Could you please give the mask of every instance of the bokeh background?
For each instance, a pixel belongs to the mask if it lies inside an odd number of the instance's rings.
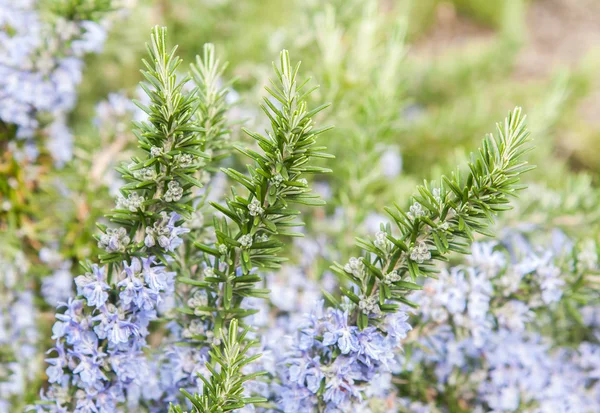
[[[132,88],[141,79],[138,70],[149,28],[156,24],[166,25],[185,60],[190,63],[205,42],[215,43],[223,58],[230,62],[230,73],[238,78],[236,91],[258,93],[279,50],[287,47],[293,57],[303,61],[303,70],[309,72],[322,87],[322,94],[333,99],[332,118],[345,110],[335,99],[351,93],[362,95],[373,92],[375,72],[386,64],[386,45],[396,34],[404,39],[401,61],[395,66],[387,87],[394,90],[395,99],[380,103],[397,109],[396,121],[402,123],[393,140],[401,146],[405,173],[427,173],[433,164],[477,141],[493,122],[518,103],[533,117],[532,127],[538,128],[537,144],[548,147],[548,153],[566,163],[571,170],[597,170],[600,162],[597,158],[600,96],[598,75],[600,34],[600,4],[592,0],[511,0],[327,1],[246,1],[208,0],[156,1],[140,0],[133,8],[130,15],[112,29],[104,53],[92,57],[84,78],[79,110],[73,116],[82,135],[86,132],[84,123],[97,101],[109,92]]]

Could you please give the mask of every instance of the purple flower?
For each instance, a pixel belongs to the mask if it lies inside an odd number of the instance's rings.
[[[354,384],[354,380],[363,378],[357,371],[356,359],[345,356],[338,356],[332,364],[332,369],[328,376],[325,387],[326,389],[323,398],[326,402],[329,402],[335,406],[340,406],[350,399],[350,397],[360,398],[360,394],[357,387]]]
[[[152,227],[147,227],[146,230],[145,245],[149,248],[155,246],[157,242],[159,246],[167,251],[172,252],[184,242],[179,236],[183,234],[188,233],[191,229],[180,226],[176,226],[176,222],[182,217],[173,211],[169,217],[165,211],[162,211],[160,219],[156,221]]]
[[[409,316],[406,312],[402,311],[397,311],[397,312],[385,315],[385,330],[387,333],[389,338],[393,340],[395,346],[399,346],[401,341],[405,339],[408,333],[412,328],[408,321]]]
[[[324,333],[323,340],[323,345],[327,346],[337,344],[340,350],[343,354],[347,354],[352,351],[355,352],[359,350],[358,340],[356,334],[358,328],[354,326],[349,326],[347,321],[348,313],[337,309],[332,311],[332,321],[326,327],[327,331]]]
[[[125,384],[129,384],[139,379],[140,374],[143,370],[146,361],[142,352],[131,349],[130,351],[124,352],[116,352],[110,358],[111,367],[121,382]]]
[[[137,258],[133,258],[130,266],[125,262],[123,263],[124,267],[122,274],[126,275],[117,285],[121,290],[119,296],[125,306],[129,306],[136,298],[138,293],[143,287],[143,282],[140,276],[141,267],[140,262]]]
[[[384,337],[378,329],[372,326],[370,326],[359,332],[357,337],[359,345],[358,355],[364,364],[369,367],[373,366],[374,362],[382,360],[386,360],[386,358],[391,357],[393,349],[390,348],[386,345]]]
[[[72,352],[73,357],[80,361],[73,370],[73,374],[78,374],[81,381],[87,387],[98,390],[105,386],[101,382],[107,380],[107,378],[101,369],[102,363],[102,359],[97,356],[90,356],[75,352]]]
[[[299,358],[292,360],[292,364],[289,368],[289,380],[309,389],[314,394],[316,394],[320,386],[321,381],[324,377],[324,375],[319,368],[319,363],[318,359]]]
[[[58,344],[55,348],[49,351],[49,353],[54,351],[57,353],[57,357],[53,358],[48,358],[44,360],[51,365],[46,369],[46,373],[48,377],[48,381],[51,383],[55,383],[60,382],[63,378],[64,374],[63,370],[67,365],[68,362],[64,348],[63,344]]]
[[[79,340],[73,344],[73,351],[83,354],[90,355],[104,356],[104,355],[98,346],[98,338],[94,332],[89,330],[83,330],[79,336]]]
[[[161,299],[159,294],[155,291],[151,289],[144,287],[139,291],[137,296],[135,299],[135,303],[137,307],[141,310],[145,311],[149,311],[155,308],[156,304],[158,304]]]
[[[176,226],[175,224],[181,217],[178,213],[172,212],[169,220],[167,224],[167,229],[169,230],[169,234],[168,247],[164,246],[164,248],[171,252],[175,250],[178,246],[182,244],[183,240],[179,236],[184,234],[190,232],[191,229],[180,226]]]
[[[105,281],[104,267],[100,267],[95,264],[92,267],[92,273],[88,273],[76,277],[75,282],[77,286],[77,292],[86,298],[88,306],[95,306],[99,308],[105,304],[109,294],[105,291],[111,290],[109,286]]]
[[[172,273],[167,273],[164,266],[159,266],[155,265],[154,257],[151,256],[143,260],[143,273],[144,279],[147,285],[150,289],[156,293],[163,291],[167,291],[169,286],[169,282],[168,278],[174,274]]]
[[[295,386],[291,387],[281,387],[278,393],[281,395],[280,402],[281,407],[285,413],[309,412],[313,410],[316,405],[316,401],[314,395],[307,389],[302,387]]]

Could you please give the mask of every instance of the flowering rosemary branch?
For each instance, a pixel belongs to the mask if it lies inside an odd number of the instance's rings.
[[[435,271],[433,260],[445,260],[450,251],[466,253],[474,232],[485,234],[494,214],[510,208],[508,198],[525,186],[518,184],[520,174],[532,168],[521,158],[527,151],[528,134],[521,111],[518,107],[508,117],[496,135],[486,137],[477,157],[473,156],[465,178],[458,171],[449,178],[444,176],[439,187],[426,183],[420,187],[407,214],[398,207],[386,209],[400,229],[395,235],[389,225],[383,227],[374,240],[358,239],[358,245],[364,249],[365,255],[360,258],[353,258],[345,265],[336,264],[331,267],[342,279],[354,285],[339,287],[345,299],[341,302],[329,293],[323,293],[334,306],[326,309],[317,306],[305,323],[292,347],[279,362],[288,368],[278,370],[279,388],[276,401],[284,412],[309,411],[351,411],[363,397],[370,383],[377,375],[390,370],[393,360],[393,354],[399,351],[411,328],[408,322],[408,314],[401,309],[401,304],[417,306],[405,298],[409,293],[423,288],[417,283],[418,277],[432,275]]]
[[[198,103],[194,90],[186,95],[182,90],[189,78],[177,81],[176,72],[182,60],[174,55],[176,48],[167,54],[165,39],[166,29],[154,30],[152,45],[147,47],[153,63],[143,61],[147,69],[142,72],[148,84],[142,82],[141,86],[152,101],[149,106],[135,102],[149,117],[149,122],[135,122],[137,136],[141,147],[148,155],[146,159],[134,158],[130,165],[117,168],[127,184],[122,187],[116,210],[107,216],[112,222],[122,226],[113,230],[99,224],[103,234],[99,238],[99,245],[108,252],[99,257],[103,263],[119,262],[141,252],[154,254],[164,262],[163,251],[171,252],[182,243],[178,235],[188,231],[175,225],[180,216],[189,218],[194,209],[190,202],[191,188],[203,186],[194,176],[202,166],[201,158],[209,157],[200,150],[203,140],[193,119]]]
[[[232,81],[224,82],[222,77],[227,64],[221,64],[215,53],[214,45],[205,44],[202,55],[189,67],[200,98],[194,119],[195,124],[201,127],[200,135],[202,151],[209,156],[198,179],[205,185],[204,190],[196,192],[193,202],[195,213],[187,226],[191,230],[177,254],[179,279],[196,279],[202,276],[203,253],[192,244],[200,240],[214,240],[214,233],[206,222],[209,216],[212,223],[213,208],[205,205],[206,201],[222,191],[214,175],[221,160],[229,155],[231,151],[229,122],[226,115],[230,107],[228,95]],[[155,381],[152,377],[161,377],[160,386],[151,392],[144,393],[142,403],[152,411],[167,411],[171,403],[184,399],[184,395],[197,392],[203,384],[200,372],[209,373],[208,367],[210,354],[210,346],[201,347],[189,342],[190,338],[199,335],[197,319],[192,315],[174,312],[165,316],[175,322],[167,324],[170,333],[164,336],[160,346],[152,354],[151,369],[147,382],[143,382],[142,386],[152,386]],[[178,302],[186,302],[193,298],[194,288],[180,282],[176,292]]]
[[[331,268],[339,275],[357,286],[358,294],[344,287],[341,292],[357,305],[354,318],[362,330],[368,325],[373,316],[396,311],[399,307],[399,303],[415,306],[404,297],[409,291],[422,288],[416,283],[417,277],[434,274],[433,260],[445,260],[449,252],[470,253],[467,248],[475,233],[491,235],[487,229],[497,213],[510,209],[509,198],[526,186],[518,184],[520,174],[534,168],[521,158],[532,148],[527,146],[529,133],[525,126],[525,119],[520,108],[516,108],[497,129],[497,135],[487,135],[477,157],[473,154],[465,177],[459,169],[449,177],[443,176],[441,184],[427,183],[418,187],[408,213],[398,206],[385,209],[398,226],[399,235],[394,235],[390,227],[382,228],[374,240],[358,239],[358,244],[366,253],[364,257],[351,259],[347,265],[336,264]]]
[[[58,306],[67,308],[63,313],[57,313],[52,338],[56,340],[55,357],[48,359],[48,379],[52,386],[41,402],[31,409],[48,412],[77,411],[116,411],[131,386],[137,385],[147,370],[146,359],[142,351],[147,346],[146,339],[149,333],[149,323],[157,317],[158,306],[174,291],[174,272],[166,272],[175,250],[183,241],[180,236],[190,230],[179,225],[181,214],[188,218],[193,210],[190,194],[193,187],[201,185],[194,176],[202,166],[198,159],[205,156],[200,150],[201,140],[193,118],[197,105],[195,90],[185,95],[183,88],[188,79],[177,82],[176,71],[181,61],[175,54],[176,49],[166,50],[166,28],[154,28],[148,51],[152,61],[143,61],[147,69],[142,72],[148,83],[141,83],[150,100],[148,107],[137,103],[149,116],[149,122],[135,123],[140,148],[148,154],[145,159],[134,158],[132,164],[118,169],[127,183],[122,188],[116,209],[107,217],[120,227],[110,228],[99,224],[103,234],[98,238],[99,246],[108,252],[99,256],[100,261],[108,264],[108,268],[97,265],[85,265],[87,273],[76,278],[78,297]]]

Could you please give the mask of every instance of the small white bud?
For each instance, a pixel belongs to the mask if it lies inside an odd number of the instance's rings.
[[[395,282],[397,282],[401,280],[401,278],[397,271],[395,270],[391,272],[386,274],[384,277],[384,283],[389,286],[393,284]]]
[[[428,247],[426,243],[422,241],[418,241],[414,247],[412,248],[410,256],[411,260],[415,261],[418,263],[422,263],[427,260],[431,259],[431,254]]]
[[[426,211],[425,211],[420,203],[416,202],[414,202],[412,206],[410,206],[408,215],[413,219],[422,216],[426,215]]]
[[[280,187],[284,180],[284,178],[279,174],[277,174],[270,180],[271,184],[278,188],[279,187]]]
[[[185,153],[181,154],[179,154],[174,157],[175,161],[180,167],[184,168],[188,167],[192,165],[194,161],[194,159],[193,155]]]
[[[238,241],[239,241],[243,249],[244,248],[249,248],[252,244],[252,236],[248,234],[241,236]]]
[[[163,149],[159,147],[155,146],[152,146],[150,150],[150,153],[152,157],[158,157],[162,155],[163,153]]]
[[[388,251],[391,245],[391,242],[387,239],[387,235],[386,232],[382,231],[378,231],[376,234],[376,238],[374,242],[375,246],[384,251]]]
[[[257,199],[253,199],[248,206],[248,209],[251,216],[255,216],[264,214],[264,210],[261,206],[260,203]]]
[[[378,315],[382,313],[379,307],[379,300],[377,296],[372,296],[370,297],[361,297],[359,304],[359,309],[363,312],[367,314],[373,314]]]
[[[168,189],[166,193],[165,193],[163,197],[166,202],[176,202],[180,200],[183,194],[183,189],[178,182],[173,180],[168,183]]]
[[[344,270],[345,272],[352,274],[357,277],[361,277],[363,275],[364,265],[361,258],[351,257],[346,265],[345,263]]]

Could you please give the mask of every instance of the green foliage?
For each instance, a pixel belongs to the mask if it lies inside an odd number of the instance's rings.
[[[203,170],[198,179],[206,188],[194,199],[195,215],[190,225],[191,233],[188,239],[197,241],[214,239],[210,226],[203,223],[212,221],[213,209],[207,207],[206,202],[210,194],[216,195],[212,187],[215,180],[212,179],[219,170],[219,165],[232,154],[232,131],[227,116],[231,106],[228,102],[227,96],[231,89],[234,81],[225,81],[225,70],[229,64],[220,62],[216,55],[214,44],[204,44],[202,56],[196,56],[196,63],[190,65],[190,70],[193,80],[197,87],[199,102],[194,119],[195,123],[200,127],[201,149],[209,158],[205,160]],[[185,242],[185,248],[182,278],[200,278],[197,248],[191,243]]]
[[[108,12],[114,9],[113,0],[42,0],[42,10],[45,9],[54,14],[70,20],[77,20],[81,21],[88,20],[96,20],[101,17],[104,13]]]
[[[220,413],[232,411],[243,407],[248,404],[265,402],[266,399],[259,397],[243,397],[243,384],[264,373],[243,374],[242,369],[249,364],[258,359],[261,355],[248,356],[249,351],[256,342],[245,340],[246,329],[240,335],[237,320],[233,319],[229,325],[228,333],[224,338],[222,345],[214,345],[209,355],[214,365],[207,364],[206,366],[211,372],[211,376],[208,380],[199,374],[204,384],[202,394],[193,395],[186,391],[181,390],[193,405],[192,413]],[[181,407],[171,405],[169,413],[184,413]]]
[[[227,67],[227,63],[221,64],[215,53],[215,47],[211,44],[204,44],[202,57],[196,55],[196,64],[190,65],[192,77],[198,89],[199,104],[196,114],[196,123],[203,129],[202,134],[203,138],[202,149],[210,158],[210,162],[217,163],[228,154],[228,136],[230,132],[226,124],[226,112],[229,107],[226,100],[230,87],[233,82],[225,83],[221,85],[219,83]]]
[[[263,153],[238,146],[234,147],[253,161],[254,165],[248,166],[249,175],[245,175],[232,168],[223,169],[224,173],[248,191],[245,197],[233,190],[225,205],[211,202],[214,209],[225,216],[221,219],[214,218],[214,225],[217,241],[214,246],[199,241],[195,244],[207,257],[203,280],[179,280],[208,290],[209,302],[207,306],[185,311],[190,314],[199,313],[210,318],[214,327],[215,337],[219,337],[221,328],[233,318],[243,318],[255,312],[239,308],[244,297],[266,297],[268,290],[254,287],[262,278],[250,270],[256,268],[278,268],[283,259],[276,255],[283,245],[275,236],[301,236],[290,229],[302,223],[295,220],[299,212],[288,207],[292,204],[323,205],[316,195],[312,195],[303,174],[329,172],[325,169],[308,164],[312,158],[328,158],[324,147],[314,146],[317,137],[330,128],[314,128],[313,117],[328,105],[322,105],[309,111],[305,99],[317,88],[307,88],[308,80],[300,84],[296,81],[299,65],[291,66],[287,51],[282,51],[278,68],[274,65],[278,81],[272,81],[271,86],[266,88],[271,98],[264,97],[263,110],[271,122],[272,131],[266,136],[244,129],[246,133],[256,141]]]
[[[110,221],[120,226],[126,233],[129,243],[124,243],[123,248],[100,255],[102,262],[120,262],[130,254],[150,253],[161,257],[160,250],[147,242],[144,249],[144,235],[149,233],[158,226],[164,226],[167,213],[176,212],[187,218],[193,212],[191,192],[194,187],[203,186],[194,176],[203,166],[201,159],[208,157],[201,150],[203,139],[193,117],[198,107],[198,100],[195,94],[195,89],[188,93],[183,90],[189,78],[178,80],[176,72],[182,60],[175,55],[176,47],[169,52],[166,45],[166,29],[156,27],[152,33],[152,42],[147,47],[151,62],[144,60],[146,70],[142,72],[147,82],[140,85],[151,100],[148,106],[135,102],[148,116],[148,121],[135,123],[135,131],[140,147],[146,154],[145,158],[134,157],[132,164],[122,166],[117,169],[127,183],[121,189],[121,194],[124,200],[129,201],[132,197],[141,202],[139,206],[126,208],[118,204],[116,209],[107,216]],[[104,226],[99,226],[103,233],[108,235],[109,230]]]
[[[408,214],[399,205],[386,209],[398,227],[399,235],[394,234],[388,224],[375,240],[358,239],[358,245],[367,253],[364,257],[345,266],[336,264],[331,268],[343,278],[359,287],[360,296],[343,287],[341,292],[358,306],[357,323],[362,329],[368,325],[370,312],[364,310],[369,300],[377,299],[378,312],[392,312],[398,309],[398,304],[387,304],[387,300],[414,305],[404,297],[412,290],[421,288],[415,283],[420,276],[430,276],[435,273],[434,260],[445,260],[450,252],[469,254],[468,246],[475,233],[491,235],[487,229],[497,213],[511,209],[509,198],[525,187],[519,184],[519,175],[533,168],[521,158],[530,149],[527,145],[529,134],[520,108],[516,108],[497,129],[497,133],[486,137],[477,156],[472,155],[466,176],[459,169],[449,177],[443,176],[439,187],[433,182],[419,186]]]

